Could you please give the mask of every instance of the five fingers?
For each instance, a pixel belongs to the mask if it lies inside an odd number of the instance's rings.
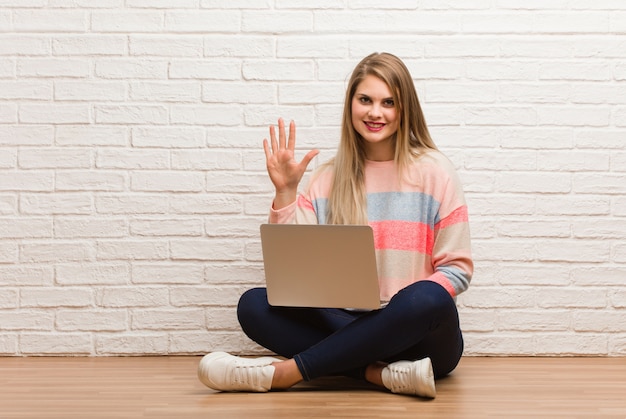
[[[281,117],[278,121],[278,138],[276,135],[276,128],[272,124],[269,128],[270,136],[270,140],[266,139],[263,140],[263,145],[266,157],[268,162],[272,155],[282,150],[287,149],[291,151],[295,151],[296,139],[296,126],[294,121],[291,121],[289,125],[289,134],[287,138],[284,120]],[[310,150],[304,157],[300,165],[306,168],[313,158],[319,154],[319,150]]]

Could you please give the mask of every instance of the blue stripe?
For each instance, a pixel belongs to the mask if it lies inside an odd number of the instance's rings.
[[[328,203],[328,198],[319,198],[312,201],[312,205],[316,215],[318,224],[326,224],[327,211]]]
[[[417,192],[382,192],[380,193],[371,193],[367,195],[368,219],[370,222],[394,220],[423,223],[428,225],[433,226],[440,221],[439,214],[440,203],[434,199],[431,195]],[[328,202],[327,198],[313,199],[312,204],[319,224],[325,224],[328,206]]]
[[[446,278],[450,281],[453,286],[455,290],[455,294],[457,295],[468,289],[471,279],[471,277],[465,272],[456,267],[452,266],[440,266],[435,269],[439,272],[443,273]]]
[[[417,192],[384,192],[368,194],[368,219],[373,222],[378,221],[396,220],[422,223],[433,226],[439,221],[439,213],[440,203],[434,199],[431,195]]]

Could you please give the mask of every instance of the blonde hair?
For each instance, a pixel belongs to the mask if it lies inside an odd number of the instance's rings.
[[[385,82],[392,93],[394,102],[399,116],[399,125],[396,133],[394,160],[398,168],[400,175],[404,174],[409,165],[427,149],[437,149],[429,133],[412,78],[407,68],[399,58],[389,53],[373,53],[362,60],[353,71],[345,95],[340,143],[335,158],[322,167],[333,169],[333,181],[328,204],[327,224],[367,224],[367,209],[364,182],[364,169],[366,157],[363,139],[356,131],[352,124],[352,99],[359,84],[369,75],[375,76]]]

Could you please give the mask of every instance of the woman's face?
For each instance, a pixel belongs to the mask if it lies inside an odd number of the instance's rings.
[[[358,84],[351,102],[352,123],[354,128],[364,140],[367,159],[379,161],[393,160],[395,148],[395,137],[399,124],[399,117],[394,99],[388,85],[381,79],[373,75],[368,75]]]

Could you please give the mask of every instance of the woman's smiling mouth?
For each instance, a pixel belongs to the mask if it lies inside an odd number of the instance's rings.
[[[369,130],[371,131],[375,131],[375,132],[379,131],[383,129],[385,125],[384,123],[378,123],[365,121],[364,123]]]

